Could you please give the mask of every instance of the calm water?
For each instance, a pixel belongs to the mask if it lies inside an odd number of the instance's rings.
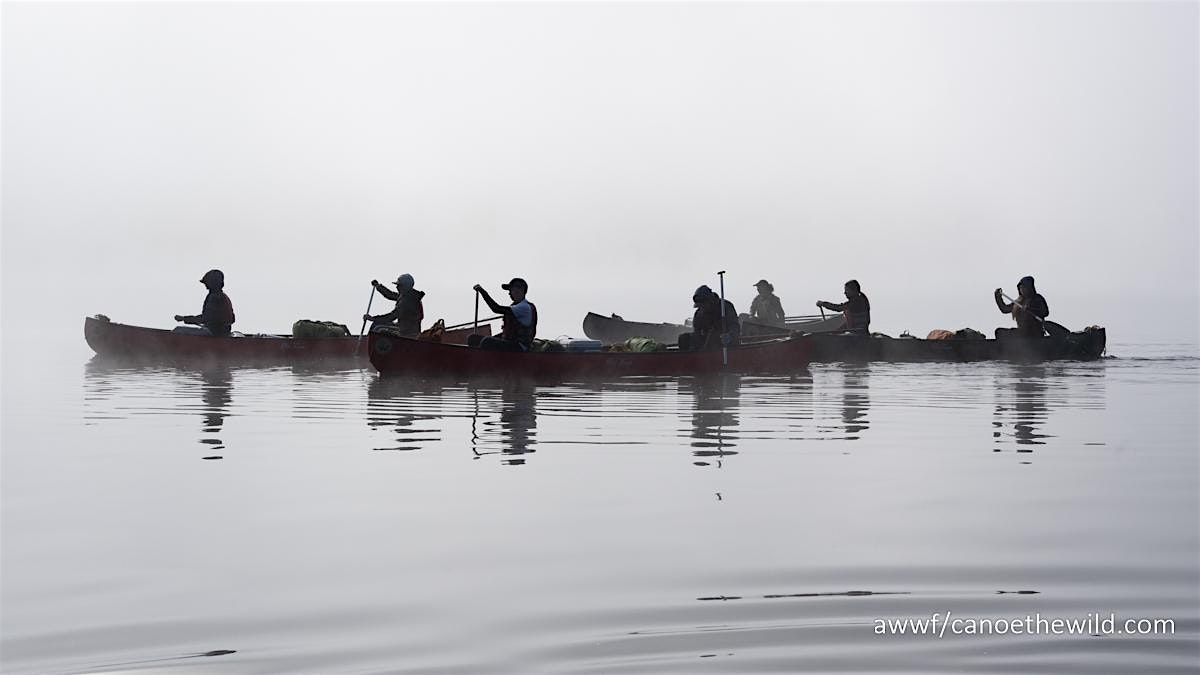
[[[789,672],[1195,672],[1200,666],[1200,364],[1194,346],[1112,346],[1119,358],[1090,364],[822,365],[797,378],[633,379],[612,383],[550,385],[379,380],[371,370],[133,368],[78,360],[54,367],[6,360],[3,403],[2,662],[4,673],[150,672],[274,673]],[[1168,635],[875,635],[876,618],[928,618],[935,613],[967,619],[1074,618],[1171,619],[1175,629]]]

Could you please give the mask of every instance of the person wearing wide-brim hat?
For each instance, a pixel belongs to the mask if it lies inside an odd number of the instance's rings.
[[[477,284],[472,288],[480,295],[491,310],[502,317],[502,328],[501,335],[497,337],[473,335],[467,340],[469,345],[491,350],[524,352],[531,349],[536,333],[538,318],[536,306],[527,300],[528,284],[523,278],[514,278],[500,287],[508,292],[513,304],[506,306],[496,303],[481,285]]]
[[[177,328],[177,330],[188,332],[202,332],[206,331],[213,336],[221,337],[230,335],[231,327],[235,320],[234,310],[230,299],[223,290],[224,284],[224,276],[222,271],[217,269],[211,269],[199,280],[209,291],[204,301],[201,315],[175,315],[175,320],[179,322],[201,326],[202,329]]]
[[[779,298],[773,293],[774,287],[767,280],[763,279],[754,284],[759,294],[752,300],[749,315],[752,320],[774,326],[785,326],[785,314]]]
[[[403,335],[414,337],[420,335],[423,316],[423,298],[425,293],[415,289],[415,282],[412,275],[405,273],[398,277],[395,284],[397,290],[393,291],[377,280],[372,280],[372,286],[384,297],[395,302],[395,308],[390,312],[379,315],[364,314],[363,321],[372,321],[372,325],[395,325]]]

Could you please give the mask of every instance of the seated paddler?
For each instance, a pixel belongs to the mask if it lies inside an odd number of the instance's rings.
[[[693,332],[681,334],[678,339],[680,351],[703,350],[734,346],[738,343],[740,336],[740,323],[736,309],[730,301],[724,300],[706,284],[696,289],[692,299],[695,309],[692,325]]]
[[[775,287],[763,278],[754,285],[758,293],[751,303],[749,315],[750,320],[774,326],[783,327],[785,323],[785,315],[779,298],[773,292]]]
[[[995,332],[996,338],[1009,337],[1042,337],[1045,333],[1044,319],[1049,315],[1047,300],[1036,290],[1033,276],[1025,276],[1018,283],[1018,297],[1012,302],[1006,302],[1003,296],[1003,290],[999,288],[995,289],[994,298],[999,311],[1006,314],[1011,314],[1017,325],[1017,328],[997,328]]]
[[[502,317],[502,329],[500,336],[487,336],[473,335],[469,337],[468,344],[479,348],[500,351],[523,352],[530,350],[536,333],[538,318],[536,306],[527,300],[528,284],[523,278],[514,278],[500,287],[507,291],[512,303],[507,306],[499,305],[481,285],[476,284],[473,289],[480,295],[491,310]]]
[[[176,328],[176,331],[217,336],[230,336],[231,326],[236,320],[231,300],[223,290],[224,284],[224,276],[222,271],[214,269],[209,271],[199,280],[208,290],[200,315],[174,315],[174,321],[200,326],[196,329]]]
[[[843,331],[859,334],[869,334],[870,314],[870,306],[869,299],[862,291],[858,281],[851,279],[844,284],[844,294],[847,300],[843,303],[834,303],[821,300],[816,303],[818,307],[837,312],[842,312],[844,317]]]
[[[416,337],[420,334],[423,317],[423,298],[425,293],[415,289],[413,276],[406,273],[400,275],[395,282],[396,292],[376,280],[372,280],[372,286],[384,297],[395,302],[395,308],[390,312],[378,315],[363,314],[363,320],[372,322],[372,327],[380,325],[395,325],[404,336]]]

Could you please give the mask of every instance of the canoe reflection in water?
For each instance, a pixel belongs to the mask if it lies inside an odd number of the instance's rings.
[[[998,376],[996,380],[996,402],[993,425],[994,452],[1001,452],[1006,439],[1005,427],[1011,424],[1012,432],[1007,435],[1017,446],[1016,451],[1020,453],[1031,453],[1034,445],[1044,445],[1051,436],[1039,431],[1039,427],[1044,425],[1048,417],[1048,409],[1046,405],[1047,377],[1047,367],[1043,365],[1016,365],[1005,375]]]
[[[221,435],[232,404],[233,372],[229,366],[211,365],[202,369],[149,365],[114,357],[97,357],[87,363],[85,370],[85,422],[92,424],[142,415],[190,415],[199,412],[201,420],[198,442],[204,450],[202,459],[215,460],[224,458],[214,452],[227,448]]]
[[[691,445],[696,460],[692,463],[698,466],[714,465],[719,468],[725,457],[738,454],[735,450],[737,437],[735,431],[738,424],[737,414],[741,384],[741,375],[727,374],[693,378],[688,387],[681,386],[681,391],[689,390],[693,397],[692,427],[690,431]]]
[[[380,431],[389,430],[395,435],[394,444],[373,447],[374,451],[416,451],[431,443],[441,440],[444,418],[443,392],[454,387],[452,383],[406,378],[372,378],[368,385],[368,392],[366,422],[369,428]]]

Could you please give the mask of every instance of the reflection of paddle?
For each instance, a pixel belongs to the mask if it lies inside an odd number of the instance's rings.
[[[1060,338],[1069,336],[1072,332],[1065,327],[1055,322],[1046,320],[1034,313],[1028,310],[1024,305],[1009,297],[1007,294],[1001,293],[1001,295],[1006,301],[1019,308],[1027,314],[1037,319],[1051,337]]]

